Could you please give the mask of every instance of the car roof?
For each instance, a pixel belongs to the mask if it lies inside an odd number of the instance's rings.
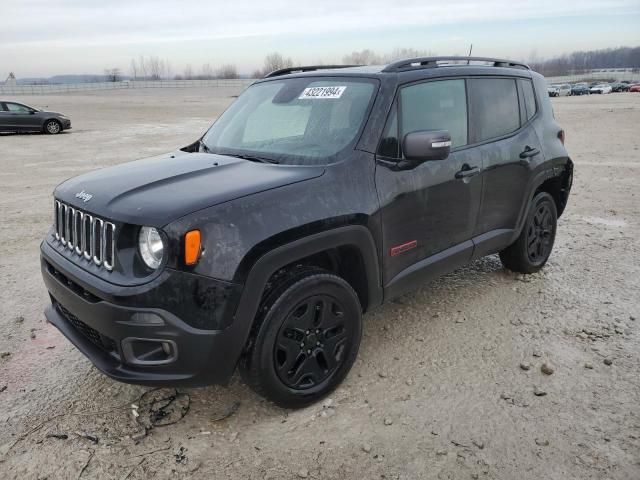
[[[331,66],[310,66],[286,68],[272,72],[257,82],[286,78],[322,76],[361,77],[382,78],[394,75],[414,79],[447,76],[486,75],[498,75],[517,76],[531,78],[531,71],[528,66],[522,63],[507,60],[479,57],[421,57],[401,60],[385,65],[376,65],[364,66],[360,65],[348,66],[339,65]]]

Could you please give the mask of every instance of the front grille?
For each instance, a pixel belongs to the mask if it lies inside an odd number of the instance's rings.
[[[102,334],[85,323],[83,322],[70,312],[66,308],[56,301],[55,306],[61,315],[78,331],[86,338],[99,348],[109,353],[116,351],[116,342],[112,339]]]
[[[116,226],[112,223],[63,203],[55,199],[54,205],[55,239],[72,252],[90,262],[92,261],[98,266],[104,267],[108,271],[112,271],[115,260],[115,240]]]

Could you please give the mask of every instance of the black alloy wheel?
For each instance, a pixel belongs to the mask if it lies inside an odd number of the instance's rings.
[[[509,246],[500,252],[500,258],[503,265],[512,271],[526,274],[535,273],[545,265],[552,251],[555,239],[557,224],[557,209],[554,198],[547,192],[539,192],[532,200],[524,225],[518,238]]]
[[[349,326],[345,319],[344,308],[338,299],[325,295],[315,295],[302,300],[292,309],[285,319],[280,329],[274,349],[274,363],[278,376],[285,385],[294,389],[306,389],[320,384],[333,374],[345,359],[346,345],[349,339]]]
[[[297,408],[306,406],[322,398],[335,389],[346,376],[354,363],[359,347],[362,329],[362,308],[358,297],[353,288],[342,278],[318,267],[295,267],[270,282],[271,286],[263,298],[252,334],[240,364],[240,371],[244,380],[253,390],[282,407]]]
[[[555,218],[552,213],[548,203],[543,203],[537,208],[528,225],[527,230],[527,251],[530,261],[535,264],[548,257],[553,246],[553,236],[555,232]]]

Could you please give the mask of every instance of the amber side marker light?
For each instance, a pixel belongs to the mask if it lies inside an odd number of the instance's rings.
[[[185,257],[184,257],[186,265],[194,265],[198,262],[201,250],[201,234],[199,230],[193,230],[185,233]]]

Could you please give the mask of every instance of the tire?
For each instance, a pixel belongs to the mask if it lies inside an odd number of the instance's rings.
[[[306,406],[326,396],[337,387],[351,369],[357,355],[362,333],[362,309],[356,293],[345,280],[324,270],[315,268],[297,268],[279,280],[266,296],[259,310],[257,321],[246,352],[240,363],[240,371],[243,379],[253,390],[279,406],[287,408],[298,408]]]
[[[44,125],[44,132],[48,134],[59,134],[63,130],[60,122],[56,120],[52,119],[51,120],[47,120]]]
[[[534,197],[531,203],[524,226],[517,240],[507,248],[500,252],[500,258],[502,263],[507,269],[524,274],[530,274],[539,271],[546,263],[552,251],[557,229],[557,209],[552,196],[544,191]]]

